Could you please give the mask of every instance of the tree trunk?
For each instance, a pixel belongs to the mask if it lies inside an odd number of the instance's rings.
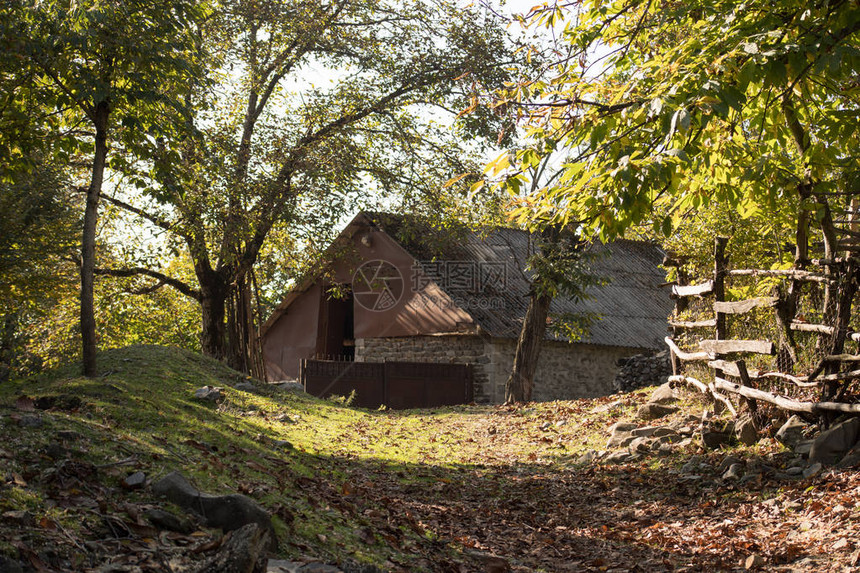
[[[253,295],[250,281],[247,275],[230,285],[230,293],[228,297],[227,332],[228,349],[227,362],[230,367],[241,372],[260,378],[264,377],[261,352],[252,303]]]
[[[534,384],[534,377],[546,330],[546,323],[552,298],[551,296],[534,292],[531,296],[517,345],[512,371],[506,383],[505,399],[507,404],[527,402],[531,400]]]
[[[219,273],[213,271],[203,272],[198,271],[197,276],[200,286],[200,300],[202,316],[201,350],[204,355],[221,360],[227,355],[226,346],[225,313],[228,290],[226,283]]]
[[[102,188],[108,150],[107,136],[110,107],[106,101],[102,101],[95,107],[93,120],[96,131],[95,140],[95,150],[93,162],[91,182],[87,192],[82,239],[81,256],[81,278],[80,315],[82,344],[83,374],[88,377],[97,376],[97,358],[96,328],[94,312],[94,281],[96,233],[99,201]]]

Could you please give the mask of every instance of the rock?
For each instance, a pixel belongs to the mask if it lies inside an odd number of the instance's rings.
[[[731,443],[731,433],[723,431],[718,431],[711,429],[702,429],[702,441],[705,447],[712,449],[717,449],[724,445]]]
[[[657,427],[653,434],[654,437],[678,437],[680,440],[680,434],[675,430],[669,427]]]
[[[142,488],[145,484],[146,480],[146,476],[144,472],[139,471],[133,473],[129,475],[121,481],[120,485],[125,489],[129,490],[133,490]]]
[[[44,452],[48,457],[54,460],[59,460],[68,457],[69,453],[68,449],[62,445],[55,442],[52,442],[45,447]]]
[[[233,494],[218,496],[199,492],[179,472],[173,471],[151,486],[153,491],[179,506],[199,514],[207,526],[220,528],[225,532],[234,530],[250,523],[255,523],[268,534],[269,541],[275,549],[277,542],[269,514],[250,498],[240,494]]]
[[[654,391],[649,400],[648,403],[665,404],[671,404],[677,401],[676,392],[668,381],[660,386]]]
[[[0,516],[4,522],[19,526],[28,527],[35,525],[35,517],[29,511],[21,510],[11,510],[3,513]]]
[[[716,469],[717,472],[723,474],[731,465],[742,463],[742,460],[737,457],[733,455],[727,455],[719,464]]]
[[[810,462],[819,462],[826,465],[834,465],[843,458],[858,442],[860,435],[860,418],[853,417],[833,426],[815,438],[809,453]]]
[[[43,426],[43,420],[41,416],[37,415],[23,415],[18,419],[17,426],[24,428],[35,428]]]
[[[210,386],[207,385],[196,390],[194,396],[196,399],[210,401],[218,401],[223,398],[222,389],[223,388]]]
[[[607,443],[606,448],[611,448],[622,445],[622,442],[626,439],[632,437],[632,430],[638,427],[637,424],[630,423],[619,422],[610,427],[610,438]]]
[[[803,472],[803,468],[799,466],[795,466],[793,467],[787,468],[784,473],[789,476],[798,476],[802,474]]]
[[[84,436],[78,432],[69,430],[63,430],[56,432],[56,437],[61,440],[66,441],[79,441],[84,439]]]
[[[63,411],[74,411],[80,408],[83,403],[80,397],[75,395],[62,394],[60,395],[50,395],[38,397],[34,401],[34,408],[41,410],[46,410],[53,409]]]
[[[610,464],[623,463],[632,459],[632,456],[627,452],[623,451],[619,451],[611,454],[604,458],[605,462]]]
[[[731,481],[735,481],[739,480],[742,476],[744,469],[744,465],[740,463],[734,463],[728,468],[722,476],[723,480]]]
[[[735,435],[740,442],[748,446],[753,445],[759,441],[759,435],[754,422],[751,416],[744,416],[737,422],[735,429]]]
[[[847,453],[837,465],[837,468],[843,469],[848,468],[852,468],[860,464],[860,446],[855,446],[852,450]]]
[[[755,570],[759,569],[765,565],[765,559],[760,555],[756,554],[752,554],[745,559],[744,566],[745,570]]]
[[[642,427],[638,427],[634,429],[630,432],[631,435],[637,437],[648,437],[653,436],[658,429],[661,429],[657,426],[644,426]]]
[[[228,539],[221,547],[216,554],[197,569],[195,573],[266,573],[268,560],[266,549],[269,544],[269,531],[254,523],[248,523],[231,532]]]
[[[267,573],[295,573],[304,563],[280,559],[276,560],[270,559],[267,565]]]
[[[631,433],[631,431],[639,427],[639,425],[635,423],[629,422],[617,422],[611,426],[608,431],[612,434],[619,432]]]
[[[637,417],[644,420],[652,420],[664,417],[677,411],[677,407],[653,403],[649,403],[641,405],[637,412]]]
[[[296,381],[283,381],[272,384],[273,386],[280,390],[288,392],[300,393],[304,393],[304,386],[300,382]]]
[[[640,453],[645,453],[650,452],[652,440],[644,437],[637,437],[629,444],[628,449],[631,454]]]
[[[193,525],[186,519],[182,519],[169,512],[156,508],[147,510],[143,516],[155,527],[159,529],[172,531],[185,534],[188,534],[194,531]]]
[[[815,462],[808,467],[802,471],[803,478],[806,479],[813,477],[819,474],[823,470],[823,466],[820,462]]]
[[[672,454],[674,450],[671,445],[663,443],[665,444],[660,444],[656,451],[659,456],[668,456]]]
[[[792,448],[804,438],[803,433],[808,425],[798,415],[792,415],[779,429],[776,434],[776,438],[787,447]]]
[[[794,448],[794,453],[803,457],[808,457],[810,453],[814,440],[801,440]]]
[[[256,393],[257,387],[253,383],[247,382],[240,382],[232,386],[235,389],[241,391],[252,393]]]
[[[318,562],[316,563],[308,563],[296,570],[296,573],[344,573],[341,569],[335,566]]]
[[[0,554],[0,573],[23,573],[23,569],[22,565],[18,562],[10,558]]]
[[[680,448],[685,448],[693,444],[693,439],[691,438],[685,438],[677,442],[677,447]]]
[[[623,406],[623,400],[615,400],[615,401],[605,404],[594,407],[591,411],[591,413],[603,413],[608,412]]]
[[[694,473],[699,471],[702,460],[701,456],[692,456],[680,469],[682,473],[689,474]]]

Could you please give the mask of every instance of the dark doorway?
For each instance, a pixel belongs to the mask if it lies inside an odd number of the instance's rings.
[[[323,289],[323,299],[320,306],[319,325],[316,351],[319,357],[332,360],[353,360],[355,355],[354,334],[354,314],[353,295],[347,284],[346,294],[340,297],[336,297],[330,294],[327,289]]]

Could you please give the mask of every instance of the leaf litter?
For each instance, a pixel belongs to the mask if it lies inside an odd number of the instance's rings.
[[[149,482],[173,469],[184,469],[203,490],[221,493],[246,492],[276,516],[282,558],[314,557],[331,563],[362,562],[386,571],[693,571],[764,569],[774,571],[838,571],[854,569],[860,560],[860,480],[854,471],[826,471],[809,479],[781,480],[768,476],[740,487],[706,471],[692,482],[678,468],[696,454],[715,467],[727,452],[707,452],[697,443],[668,457],[615,465],[576,462],[584,451],[602,448],[612,423],[630,420],[646,392],[596,399],[511,406],[465,406],[406,412],[360,410],[266,388],[256,396],[228,390],[226,403],[214,408],[185,407],[185,395],[194,392],[195,360],[179,355],[194,368],[183,376],[163,376],[162,384],[175,383],[161,405],[119,374],[109,383],[129,395],[126,406],[149,411],[148,416],[123,418],[114,392],[91,392],[77,412],[48,410],[44,427],[19,427],[16,412],[29,411],[31,396],[78,383],[62,378],[0,394],[0,553],[39,571],[188,571],[220,547],[224,535],[194,522],[190,533],[159,530],[144,517],[152,508],[176,509],[153,497],[148,488],[124,491],[120,481],[134,472],[145,472]],[[44,453],[61,430],[81,435],[58,460]],[[766,440],[760,447],[732,449],[735,456],[782,455],[779,446]],[[191,412],[191,418],[169,417],[173,407]],[[288,440],[293,449],[273,445]]]

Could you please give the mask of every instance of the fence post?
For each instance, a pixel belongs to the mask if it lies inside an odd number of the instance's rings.
[[[386,360],[383,357],[382,366],[382,394],[383,404],[387,406],[390,402],[389,391],[388,386],[389,366]]]
[[[299,359],[299,381],[302,385],[305,392],[307,392],[307,378],[306,374],[307,360],[305,359]]]
[[[713,294],[715,302],[725,302],[725,280],[728,263],[725,253],[726,247],[728,242],[728,238],[722,237],[715,237],[714,252],[714,261]],[[715,307],[715,340],[723,340],[727,339],[726,317],[725,313],[718,312]],[[715,378],[723,378],[724,374],[721,368],[714,368],[714,374]],[[719,401],[714,401],[715,413],[723,406]]]
[[[689,282],[682,266],[682,261],[673,259],[668,256],[665,256],[662,265],[667,267],[671,266],[676,268],[676,286],[684,286]],[[674,302],[674,319],[679,320],[682,312],[686,309],[688,303],[687,298],[673,294]],[[673,376],[679,375],[681,370],[680,365],[680,361],[673,350],[670,348],[669,353]],[[677,341],[682,328],[676,326],[671,327],[672,339]]]

